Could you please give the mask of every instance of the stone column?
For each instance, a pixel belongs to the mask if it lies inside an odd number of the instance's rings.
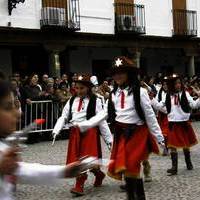
[[[62,45],[50,44],[45,44],[44,46],[47,51],[48,51],[49,55],[49,70],[50,76],[55,77],[59,77],[61,76],[60,59],[60,53],[66,49],[66,46]]]
[[[188,69],[188,73],[190,77],[194,76],[195,74],[195,56],[190,56],[189,58]]]
[[[56,77],[60,77],[61,73],[60,66],[60,61],[59,52],[57,51],[50,51],[49,54],[49,70],[50,76]]]
[[[140,68],[140,64],[141,52],[137,51],[135,55],[136,65],[137,63],[137,68]]]
[[[136,63],[137,68],[140,68],[140,62],[142,51],[142,49],[134,48],[129,48],[127,49],[128,51],[129,56],[133,59],[134,63],[135,61]]]
[[[188,74],[190,77],[194,75],[195,75],[195,57],[198,57],[199,56],[199,52],[198,49],[184,49],[185,53],[186,57],[187,55],[187,60],[186,58],[187,62],[186,69]]]

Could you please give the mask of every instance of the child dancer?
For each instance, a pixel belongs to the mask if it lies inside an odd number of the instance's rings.
[[[106,113],[103,109],[102,102],[97,96],[93,94],[92,89],[93,85],[90,81],[90,76],[86,74],[78,75],[78,79],[74,82],[76,82],[76,92],[77,96],[73,96],[67,103],[63,110],[62,116],[58,120],[54,128],[53,133],[56,134],[60,132],[64,125],[66,121],[71,123],[76,127],[70,128],[70,133],[68,150],[67,159],[67,164],[74,162],[85,156],[92,156],[96,157],[101,158],[101,150],[100,137],[99,130],[104,137],[108,145],[111,146],[112,140],[112,136],[110,130],[106,121],[105,122]],[[84,184],[87,179],[87,173],[77,177],[75,186],[71,189],[71,193],[72,193],[78,196],[84,195]],[[95,177],[94,187],[98,187],[102,185],[102,182],[106,175],[98,168],[90,171],[94,173]]]
[[[152,108],[148,94],[146,90],[140,87],[140,83],[137,77],[137,69],[135,64],[129,59],[125,57],[119,57],[115,59],[112,72],[115,83],[113,92],[111,94],[108,104],[108,108],[109,120],[114,124],[115,130],[113,147],[111,157],[112,162],[109,167],[108,174],[115,179],[122,180],[123,176],[125,177],[126,187],[128,198],[128,200],[134,200],[136,199],[145,200],[145,194],[143,185],[143,181],[140,177],[140,170],[142,161],[147,160],[150,153],[153,152],[158,154],[159,150],[155,138],[156,138],[159,143],[163,145],[164,139],[161,133],[161,130],[158,124],[156,117]]]
[[[192,170],[193,168],[190,155],[190,147],[194,146],[197,142],[197,139],[193,129],[189,120],[190,118],[190,109],[196,109],[200,107],[200,101],[199,97],[195,102],[193,99],[185,89],[181,79],[178,75],[174,75],[169,77],[168,86],[168,90],[165,102],[158,103],[154,98],[152,101],[152,105],[161,111],[167,113],[169,124],[168,143],[168,147],[171,151],[172,168],[167,170],[168,175],[176,175],[178,171],[178,156],[177,149],[179,148],[183,149],[186,165],[188,170]]]

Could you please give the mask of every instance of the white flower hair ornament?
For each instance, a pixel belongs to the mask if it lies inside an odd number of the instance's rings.
[[[84,80],[83,79],[83,76],[79,76],[78,79],[80,81]]]

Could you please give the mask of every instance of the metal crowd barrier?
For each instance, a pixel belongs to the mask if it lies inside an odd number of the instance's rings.
[[[51,100],[46,100],[44,101],[31,101],[33,102],[29,105],[27,104],[26,103],[25,108],[19,123],[17,129],[20,130],[25,127],[27,126],[36,119],[42,118],[45,119],[45,123],[41,125],[36,129],[31,132],[41,132],[39,133],[45,132],[52,131],[57,120],[61,115],[62,113],[62,111],[66,103],[62,103],[54,102]],[[198,113],[200,116],[200,109]]]
[[[62,113],[62,111],[66,103],[62,103],[54,102],[51,100],[46,100],[44,101],[31,101],[33,102],[29,105],[30,104],[26,104],[20,121],[18,127],[19,130],[27,126],[36,119],[41,119],[39,118],[45,119],[45,123],[41,125],[36,129],[31,132],[45,132],[52,131],[57,120],[61,115]]]

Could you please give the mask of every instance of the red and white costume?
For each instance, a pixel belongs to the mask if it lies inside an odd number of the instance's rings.
[[[99,129],[106,143],[112,143],[113,139],[109,128],[107,123],[105,119],[106,117],[106,113],[103,109],[101,99],[97,98],[96,103],[96,115],[88,120],[86,120],[87,110],[89,100],[88,96],[82,99],[80,97],[76,97],[73,102],[71,110],[72,118],[70,122],[74,124],[76,127],[70,129],[70,133],[68,150],[67,159],[67,164],[76,161],[84,156],[90,156],[101,157],[101,151],[100,138]],[[70,101],[68,101],[63,110],[62,115],[58,120],[54,128],[53,133],[59,133],[68,119],[70,110]]]
[[[146,122],[142,121],[136,112],[133,94],[134,93],[128,94],[128,88],[122,89],[118,88],[117,92],[112,94],[112,101],[114,105],[116,115],[115,122],[115,134],[113,148],[112,152],[111,157],[112,162],[109,167],[108,174],[113,178],[121,180],[124,173],[125,177],[138,177],[140,173],[141,162],[147,159],[150,153],[153,152],[158,154],[159,150],[156,141],[161,142],[164,140],[154,112],[152,108],[150,100],[148,94],[146,90],[142,88],[140,90],[140,97],[141,107],[143,111],[145,116]],[[127,128],[131,126],[135,127],[131,136],[127,138],[125,135]]]
[[[165,104],[165,102],[159,102],[155,99],[152,100],[152,106],[158,110],[162,112],[166,113],[168,118],[169,124],[168,145],[168,147],[177,148],[188,148],[196,144],[197,143],[197,139],[190,122],[189,120],[191,114],[189,113],[184,112],[182,108],[181,109],[180,101],[182,94],[182,92],[180,92],[170,96],[171,100],[171,110],[167,115],[167,111]],[[190,108],[195,109],[199,108],[200,106],[200,99],[195,100],[191,97],[187,91],[186,92],[186,97],[188,101]]]

